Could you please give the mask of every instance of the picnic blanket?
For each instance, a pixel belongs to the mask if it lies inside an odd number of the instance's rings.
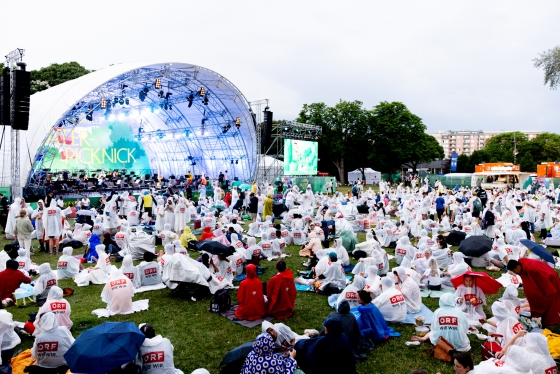
[[[244,272],[240,274],[235,277],[232,282],[239,282],[243,281],[246,277],[246,273]],[[265,272],[266,268],[257,267],[257,275],[263,274]]]
[[[415,318],[421,316],[425,318],[424,323],[424,324],[431,325],[433,318],[433,312],[429,309],[423,304],[422,305],[421,310],[417,313],[407,313],[406,318],[404,322],[401,323],[406,324],[415,324]]]
[[[123,314],[130,314],[141,311],[146,310],[148,310],[149,305],[149,301],[148,299],[144,299],[142,300],[134,301],[132,304],[132,310],[126,313],[120,313]],[[92,311],[92,314],[96,314],[99,318],[104,317],[109,317],[115,314],[108,309],[106,308],[100,308],[102,309],[97,309]]]
[[[308,292],[315,292],[315,290],[313,286],[306,285],[297,283],[294,280],[295,286],[297,291]],[[347,283],[352,279],[352,275],[346,275]],[[299,278],[305,280],[307,280],[301,276],[297,278]],[[334,296],[338,297],[339,293]],[[330,299],[333,295],[332,295],[328,298]]]
[[[444,294],[449,293],[453,293],[456,291],[449,289],[443,289],[440,291],[430,290],[425,289],[421,290],[421,297],[439,298]]]
[[[239,305],[238,303],[234,303],[229,309],[219,314],[235,323],[248,328],[252,328],[256,326],[260,326],[263,321],[269,321],[273,320],[273,316],[266,316],[262,319],[251,321],[235,318],[235,311]]]
[[[144,292],[157,290],[164,289],[167,287],[164,283],[159,283],[159,284],[147,286],[143,286],[135,289],[135,294]]]

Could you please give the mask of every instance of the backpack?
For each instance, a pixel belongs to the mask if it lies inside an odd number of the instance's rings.
[[[476,198],[473,203],[474,212],[481,212],[482,210],[482,204],[479,198]]]
[[[210,304],[210,311],[214,313],[222,313],[231,308],[231,299],[229,289],[221,289],[216,292],[212,298]]]

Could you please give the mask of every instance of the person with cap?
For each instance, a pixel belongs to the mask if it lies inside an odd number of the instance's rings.
[[[175,368],[174,363],[174,348],[169,339],[165,338],[160,335],[156,335],[154,327],[151,324],[143,323],[138,326],[146,338],[139,350],[135,363],[142,367],[142,374],[184,374],[181,370]]]
[[[277,261],[276,268],[278,273],[267,282],[267,293],[268,301],[266,306],[267,308],[267,313],[280,320],[290,317],[293,313],[295,301],[297,295],[294,282],[292,271],[286,268],[286,264],[283,260]]]
[[[380,311],[386,321],[391,322],[402,322],[406,319],[407,309],[404,296],[401,291],[395,288],[394,277],[388,276],[381,279],[382,294],[372,301]]]
[[[37,313],[38,318],[34,321],[35,329],[34,335],[38,335],[42,331],[40,327],[40,317],[45,313],[49,312],[54,314],[56,318],[58,326],[66,327],[69,331],[72,327],[73,323],[70,317],[71,311],[70,303],[63,298],[63,290],[57,286],[52,286],[49,291],[46,301],[39,309]]]
[[[43,331],[36,336],[34,344],[31,350],[31,360],[36,359],[35,366],[47,369],[55,369],[50,372],[63,374],[67,372],[68,368],[64,355],[68,350],[75,340],[68,329],[65,327],[58,326],[56,317],[52,312],[47,312],[40,316],[39,328]]]
[[[39,266],[39,278],[35,280],[34,285],[34,294],[38,305],[42,306],[47,299],[51,287],[58,285],[56,274],[52,271],[49,263],[44,263]]]
[[[237,297],[239,304],[235,312],[235,317],[238,318],[251,321],[261,319],[265,316],[266,312],[265,303],[263,292],[263,286],[261,281],[257,276],[256,266],[252,264],[246,265],[246,273],[247,277],[241,282],[238,290]]]
[[[430,332],[423,337],[414,336],[410,339],[413,341],[426,341],[429,339],[432,344],[436,345],[440,337],[443,337],[453,345],[457,351],[462,352],[469,351],[471,347],[467,333],[469,326],[468,321],[464,313],[455,307],[455,298],[453,294],[446,293],[440,297],[439,304],[440,307],[434,313]]]
[[[161,277],[162,269],[159,262],[152,261],[156,258],[156,255],[150,252],[145,251],[143,257],[143,261],[137,267],[139,273],[140,279],[140,286],[150,286],[159,284],[162,282]]]
[[[4,307],[13,303],[14,301],[13,297],[13,293],[18,289],[21,283],[25,283],[27,284],[31,283],[32,279],[24,274],[20,271],[18,269],[19,266],[17,261],[13,260],[7,260],[6,263],[6,269],[0,272],[0,300]]]
[[[516,260],[510,260],[507,265],[508,270],[520,276],[521,277],[525,295],[529,303],[532,317],[541,317],[543,327],[560,324],[560,279],[556,271],[545,262],[526,258]]]

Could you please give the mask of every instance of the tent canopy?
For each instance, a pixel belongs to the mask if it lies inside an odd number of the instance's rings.
[[[35,94],[31,96],[29,130],[20,132],[20,144],[21,186],[42,186],[47,173],[54,173],[66,170],[72,173],[84,170],[91,175],[98,169],[136,171],[137,175],[147,174],[180,175],[190,171],[196,174],[206,173],[213,177],[226,170],[234,177],[247,181],[253,178],[257,166],[255,126],[249,103],[238,89],[226,78],[206,68],[186,63],[159,63],[155,64],[125,63],[102,69]],[[0,179],[3,186],[10,186],[10,148],[5,146],[1,155],[4,167]],[[10,144],[10,136],[3,141]]]
[[[381,179],[381,173],[370,168],[365,168],[364,171],[365,178],[366,182],[366,184],[371,184],[378,183]],[[362,172],[358,169],[348,173],[348,179],[349,183],[353,183],[363,178]]]

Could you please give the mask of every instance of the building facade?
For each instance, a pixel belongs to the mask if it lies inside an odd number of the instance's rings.
[[[450,158],[452,153],[471,155],[474,151],[483,149],[486,141],[494,136],[508,131],[485,131],[479,130],[477,131],[439,131],[436,133],[428,134],[435,137],[439,144],[443,147],[446,158]],[[542,131],[537,130],[533,131],[522,131],[526,135],[529,141],[542,133]]]

